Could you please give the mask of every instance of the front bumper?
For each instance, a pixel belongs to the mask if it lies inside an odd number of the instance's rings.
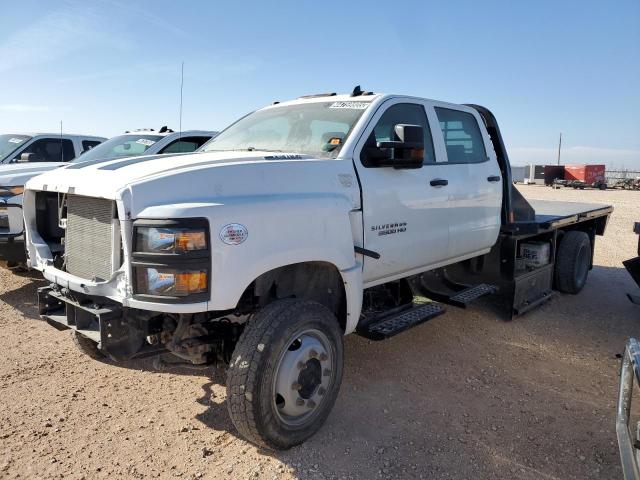
[[[38,309],[40,317],[58,330],[71,329],[96,343],[99,350],[112,359],[118,361],[155,355],[167,351],[162,347],[150,345],[145,339],[149,333],[143,326],[141,322],[118,304],[110,302],[97,305],[92,298],[49,286],[38,288]]]

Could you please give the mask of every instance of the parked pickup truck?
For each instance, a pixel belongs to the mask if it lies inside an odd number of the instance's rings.
[[[78,345],[92,355],[103,354],[117,360],[169,352],[192,363],[228,362],[227,403],[231,418],[241,435],[261,446],[282,450],[304,441],[324,423],[336,399],[344,370],[343,335],[354,333],[380,341],[444,313],[445,304],[463,307],[482,295],[493,295],[505,305],[506,318],[521,314],[548,299],[555,290],[576,294],[583,288],[592,263],[595,235],[603,235],[611,206],[554,202],[528,203],[513,186],[507,154],[494,116],[487,109],[406,96],[363,93],[358,87],[349,95],[323,94],[275,104],[249,114],[224,130],[198,153],[146,161],[116,161],[93,165],[79,165],[46,174],[28,182],[24,203],[29,263],[52,284],[39,290],[39,312],[53,327],[72,329]],[[65,256],[56,254],[64,242]]]
[[[10,155],[18,155],[18,163],[0,165],[0,260],[8,267],[23,265],[25,261],[25,252],[23,238],[22,192],[27,180],[47,171],[63,167],[69,163],[93,162],[124,157],[158,154],[172,154],[196,151],[217,132],[199,131],[176,132],[163,126],[159,131],[149,130],[138,130],[108,139],[92,137],[63,136],[62,143],[60,137],[51,139],[42,134],[29,141],[31,146],[26,146]],[[38,151],[39,142],[43,142],[45,152],[51,142],[58,150],[64,152],[60,160],[25,154],[30,152]],[[82,152],[76,159],[72,157]]]
[[[23,226],[21,204],[23,187],[27,179],[51,169],[59,167],[77,157],[82,153],[102,143],[106,138],[96,136],[54,133],[27,133],[23,134],[0,134],[0,261],[5,265],[11,266],[24,261],[24,243],[22,239]]]

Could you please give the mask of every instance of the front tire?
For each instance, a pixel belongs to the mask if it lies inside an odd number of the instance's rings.
[[[554,275],[556,289],[565,293],[576,294],[580,292],[585,285],[590,267],[591,259],[591,243],[589,237],[585,232],[577,231],[569,231],[564,234],[557,250]]]
[[[227,374],[227,405],[231,419],[241,435],[256,445],[277,450],[287,449],[303,442],[314,434],[326,420],[337,398],[343,372],[343,333],[334,315],[324,306],[314,302],[292,299],[277,301],[266,306],[249,321],[234,350]]]

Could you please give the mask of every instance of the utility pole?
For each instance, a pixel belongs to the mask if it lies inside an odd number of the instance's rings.
[[[61,119],[60,122],[60,154],[61,156],[60,161],[63,162],[64,160],[63,140],[63,123]]]
[[[184,75],[184,60],[181,65],[181,73],[180,94],[179,116],[179,140],[181,140],[182,128],[182,117],[183,101],[183,97]]]
[[[560,165],[561,153],[562,137],[562,133],[560,133],[559,140],[558,150],[557,165]]]

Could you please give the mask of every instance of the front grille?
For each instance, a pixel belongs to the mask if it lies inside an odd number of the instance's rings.
[[[114,201],[98,198],[70,195],[67,198],[67,222],[65,240],[65,260],[67,272],[82,278],[102,280],[106,280],[113,274],[113,240],[112,223],[115,213],[115,205]]]

